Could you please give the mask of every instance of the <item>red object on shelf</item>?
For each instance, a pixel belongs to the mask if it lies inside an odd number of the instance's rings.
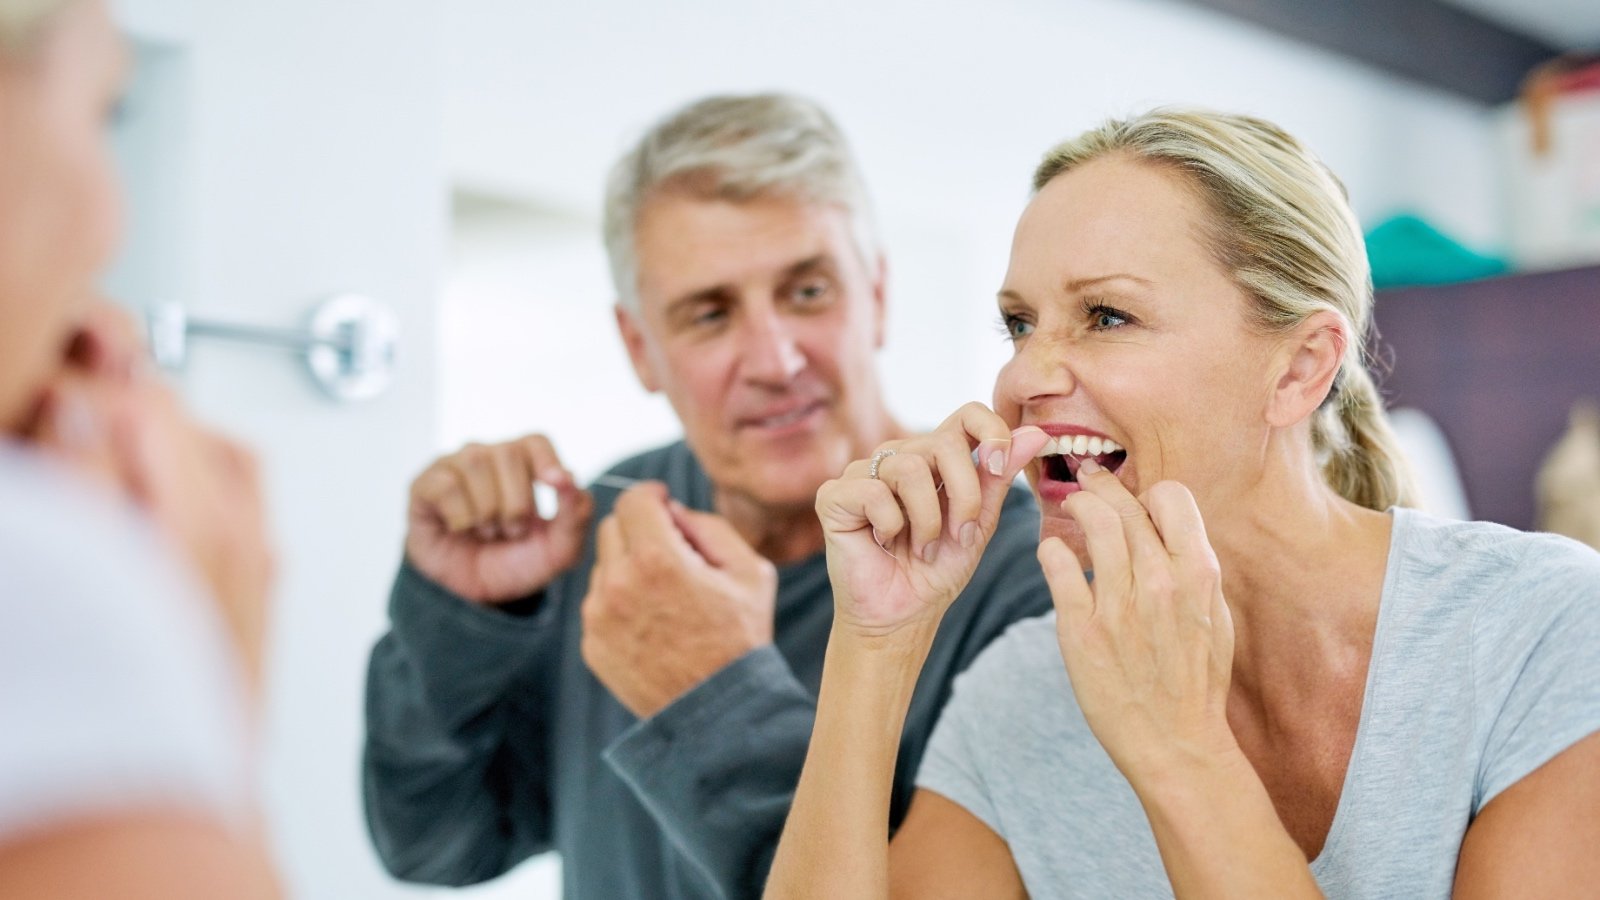
[[[1530,120],[1534,155],[1543,156],[1550,151],[1551,143],[1552,103],[1560,96],[1600,89],[1600,58],[1568,55],[1556,58],[1534,69],[1524,81],[1520,99]]]

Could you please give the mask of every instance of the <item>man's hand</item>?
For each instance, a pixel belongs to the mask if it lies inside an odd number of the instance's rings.
[[[581,652],[588,666],[625,707],[641,718],[648,718],[747,652],[772,641],[777,578],[774,565],[751,549],[731,526],[719,516],[689,511],[670,499],[660,483],[645,483],[625,492],[599,528],[596,561],[582,609],[584,633]]]
[[[538,592],[578,561],[592,509],[592,498],[577,486],[546,438],[537,434],[496,445],[473,444],[433,462],[411,485],[406,556],[418,571],[461,597],[483,604],[517,600]],[[534,505],[533,489],[540,482],[557,490],[559,509],[549,520],[542,518]]]

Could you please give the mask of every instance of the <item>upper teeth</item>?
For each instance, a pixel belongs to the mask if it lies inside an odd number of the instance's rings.
[[[1038,452],[1039,457],[1055,455],[1096,456],[1124,451],[1123,447],[1112,440],[1081,435],[1073,436],[1062,436],[1050,439]]]

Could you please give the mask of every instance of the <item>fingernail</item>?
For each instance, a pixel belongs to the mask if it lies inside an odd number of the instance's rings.
[[[933,541],[926,545],[921,554],[924,561],[930,563],[934,562],[938,554],[938,541]]]
[[[970,522],[961,527],[960,538],[964,547],[970,548],[974,546],[977,538],[977,527],[975,523]]]
[[[522,522],[511,522],[502,527],[506,536],[512,540],[517,540],[523,537],[525,533],[525,528]]]
[[[991,474],[996,476],[1000,476],[1004,474],[1007,453],[1005,449],[998,449],[990,452],[988,463],[988,468]]]
[[[484,524],[478,526],[475,530],[476,534],[481,541],[492,541],[496,539],[497,533],[495,528],[491,525]]]
[[[1084,457],[1079,467],[1079,474],[1094,474],[1102,471],[1102,467],[1091,457]]]

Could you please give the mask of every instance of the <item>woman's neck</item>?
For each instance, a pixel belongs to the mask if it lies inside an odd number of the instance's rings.
[[[1250,495],[1229,503],[1207,520],[1207,529],[1222,568],[1224,594],[1232,614],[1235,633],[1235,688],[1268,709],[1290,708],[1316,692],[1330,678],[1346,677],[1354,670],[1366,671],[1388,559],[1393,520],[1387,513],[1362,508],[1338,496],[1313,470],[1308,476],[1265,478],[1251,489]]]

